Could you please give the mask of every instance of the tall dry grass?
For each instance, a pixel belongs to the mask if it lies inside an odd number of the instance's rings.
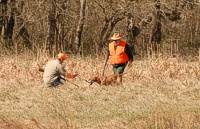
[[[90,86],[84,81],[93,75],[101,75],[104,63],[104,57],[80,57],[70,56],[66,64],[66,68],[68,72],[76,72],[81,75],[76,78],[70,80],[60,87],[55,89],[46,88],[43,84],[42,79],[42,73],[38,72],[37,63],[42,64],[51,59],[49,56],[38,56],[35,58],[28,54],[23,55],[9,56],[1,55],[0,72],[0,128],[5,129],[66,129],[92,129],[96,128],[101,129],[164,129],[168,128],[173,129],[200,129],[200,60],[196,59],[192,61],[187,61],[183,60],[179,57],[175,58],[168,56],[161,56],[148,58],[140,60],[135,60],[132,67],[127,67],[123,76],[123,87],[111,86],[99,86],[97,83]],[[108,64],[105,72],[106,76],[112,74],[112,67]],[[80,86],[78,87],[74,86],[73,83]]]

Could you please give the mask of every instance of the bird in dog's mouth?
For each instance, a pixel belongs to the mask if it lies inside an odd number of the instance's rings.
[[[89,82],[89,86],[91,86],[94,82],[95,81],[89,80],[85,80],[88,84]]]

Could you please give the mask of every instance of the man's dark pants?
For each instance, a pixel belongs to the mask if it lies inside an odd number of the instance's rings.
[[[122,74],[124,71],[127,64],[128,63],[125,63],[121,64],[115,64],[111,66],[113,66],[113,70],[114,74]]]

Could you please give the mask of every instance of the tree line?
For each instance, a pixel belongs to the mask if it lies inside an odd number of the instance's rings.
[[[197,54],[200,47],[200,22],[200,1],[198,0],[117,0],[119,1],[111,0],[50,0],[46,1],[42,0],[0,0],[0,29],[1,33],[0,48],[1,52],[8,51],[14,51],[23,52],[23,50],[28,49],[34,51],[41,49],[50,53],[55,52],[63,52],[75,54],[102,54],[106,52],[110,38],[114,32],[119,32],[124,40],[131,46],[133,53],[139,56],[144,56],[147,52],[147,47],[151,45],[151,51],[157,52],[159,48],[158,46],[164,44],[175,44],[180,54]]]

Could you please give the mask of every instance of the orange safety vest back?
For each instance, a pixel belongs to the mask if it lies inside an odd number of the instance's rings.
[[[109,57],[110,61],[110,64],[122,64],[128,61],[129,60],[128,56],[125,52],[124,49],[125,51],[125,47],[126,43],[122,41],[120,41],[120,42],[117,46],[115,51],[114,47],[114,43],[110,43],[109,45],[110,59]]]

